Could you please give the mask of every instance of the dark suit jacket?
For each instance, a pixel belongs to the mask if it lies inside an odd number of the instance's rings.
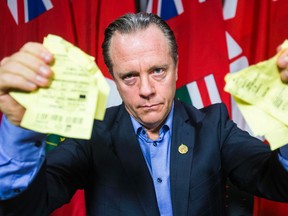
[[[60,146],[48,154],[46,164],[41,169],[37,177],[26,191],[14,198],[0,203],[0,214],[7,215],[44,215],[56,208],[69,201],[75,191],[80,188],[84,188],[85,192],[88,215],[97,215],[150,216],[159,215],[153,183],[133,129],[130,118],[123,105],[107,109],[104,122],[95,121],[92,138],[90,141],[68,139]],[[218,104],[199,110],[175,100],[175,111],[173,119],[173,126],[170,161],[171,193],[174,216],[225,215],[224,201],[225,182],[227,177],[241,189],[256,195],[280,201],[288,201],[288,175],[279,162],[277,156],[277,152],[271,152],[266,145],[236,127],[234,123],[228,119],[227,110],[223,104]],[[188,145],[188,152],[184,154],[179,154],[178,147],[182,144]]]

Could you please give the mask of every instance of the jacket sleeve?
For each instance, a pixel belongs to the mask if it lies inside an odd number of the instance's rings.
[[[241,189],[258,196],[277,201],[284,202],[288,202],[288,173],[280,162],[279,159],[279,153],[277,150],[273,151],[270,150],[269,146],[258,139],[251,136],[245,131],[240,130],[235,123],[229,119],[227,111],[225,107],[221,105],[220,114],[219,131],[221,142],[221,150],[223,166],[231,181]]]

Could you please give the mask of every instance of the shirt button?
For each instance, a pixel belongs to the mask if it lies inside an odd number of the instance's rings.
[[[157,178],[157,182],[160,183],[162,183],[162,179],[161,178]]]
[[[22,191],[18,188],[17,188],[15,189],[14,190],[15,193],[20,193]]]
[[[36,147],[40,147],[42,145],[41,141],[36,141],[35,144]]]
[[[157,142],[153,142],[153,146],[157,147],[155,146],[157,146]]]

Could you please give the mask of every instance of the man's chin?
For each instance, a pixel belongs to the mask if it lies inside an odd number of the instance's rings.
[[[160,125],[162,124],[163,120],[161,122],[161,119],[159,119],[159,115],[158,113],[157,118],[153,117],[155,118],[149,118],[141,119],[141,123],[145,128],[149,129],[156,128]]]

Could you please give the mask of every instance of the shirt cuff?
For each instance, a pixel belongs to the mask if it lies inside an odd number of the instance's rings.
[[[14,160],[27,162],[37,160],[39,156],[39,151],[43,151],[45,148],[45,142],[46,134],[44,134],[25,129],[21,127],[16,126],[9,122],[5,115],[2,118],[0,130],[0,152],[8,158],[13,158]]]
[[[42,164],[45,158],[45,139],[46,135],[28,130],[14,125],[9,122],[4,115],[1,122],[0,133],[0,177],[1,181],[0,188],[0,200],[3,200],[11,198],[17,195],[26,189],[36,175]]]
[[[288,144],[284,145],[286,146],[283,146],[280,148],[279,149],[278,157],[280,162],[286,170],[287,172],[288,170]]]

